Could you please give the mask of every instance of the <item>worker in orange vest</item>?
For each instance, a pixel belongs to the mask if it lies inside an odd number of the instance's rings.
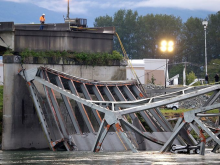
[[[45,14],[42,14],[42,15],[39,20],[40,20],[41,26],[40,25],[40,30],[43,30],[45,21],[46,19],[45,18]]]

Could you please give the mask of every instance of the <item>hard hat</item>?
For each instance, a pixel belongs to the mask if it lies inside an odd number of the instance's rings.
[[[41,15],[46,15],[44,13]]]

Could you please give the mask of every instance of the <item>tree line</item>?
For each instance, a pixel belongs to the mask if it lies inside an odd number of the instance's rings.
[[[189,72],[193,70],[196,74],[201,74],[205,64],[205,45],[204,28],[201,21],[208,20],[207,35],[207,58],[208,62],[220,58],[220,11],[215,14],[208,15],[206,19],[203,19],[195,17],[191,17],[184,23],[181,18],[173,15],[159,14],[148,14],[143,16],[141,15],[139,16],[137,11],[127,10],[119,10],[112,16],[107,15],[105,16],[101,16],[96,18],[94,24],[95,27],[102,27],[113,26],[116,28],[116,32],[118,33],[126,51],[130,59],[157,58],[167,58],[171,61],[168,63],[172,64],[184,62],[189,62],[188,67]],[[174,51],[170,53],[162,53],[160,49],[160,44],[163,39],[168,40],[174,41]],[[120,45],[116,37],[114,39],[114,49],[118,51],[122,51]],[[168,67],[171,69],[177,67],[176,65],[172,65]]]

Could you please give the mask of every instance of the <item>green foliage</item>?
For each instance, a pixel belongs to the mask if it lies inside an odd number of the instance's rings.
[[[99,65],[106,65],[110,64],[110,61],[115,60],[122,60],[123,58],[123,57],[119,52],[114,50],[112,53],[113,54],[103,53],[92,53],[78,52],[80,53],[74,52],[76,53],[72,52],[62,51],[63,52],[57,51],[39,51],[37,52],[32,50],[26,49],[20,53],[23,61],[29,57],[48,58],[66,58],[66,57],[70,58],[74,60],[78,63],[88,65],[94,65],[92,66]]]
[[[197,77],[196,77],[194,72],[192,70],[190,73],[186,75],[186,84],[188,85],[194,81]]]
[[[207,68],[208,68],[209,82],[210,83],[214,83],[214,77],[216,74],[217,72],[219,75],[220,71],[220,59],[214,59],[210,61]]]
[[[13,55],[13,51],[9,48],[7,48],[3,55]]]
[[[157,79],[155,79],[153,74],[152,73],[151,82],[153,84],[155,84],[155,80]]]

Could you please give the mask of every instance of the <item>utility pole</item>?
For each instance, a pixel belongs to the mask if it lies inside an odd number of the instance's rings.
[[[206,39],[206,29],[208,25],[208,21],[203,21],[202,24],[204,26],[205,38],[205,66],[206,76],[207,74],[207,52]]]
[[[69,0],[68,0],[67,9],[67,14],[66,19],[69,19]]]

